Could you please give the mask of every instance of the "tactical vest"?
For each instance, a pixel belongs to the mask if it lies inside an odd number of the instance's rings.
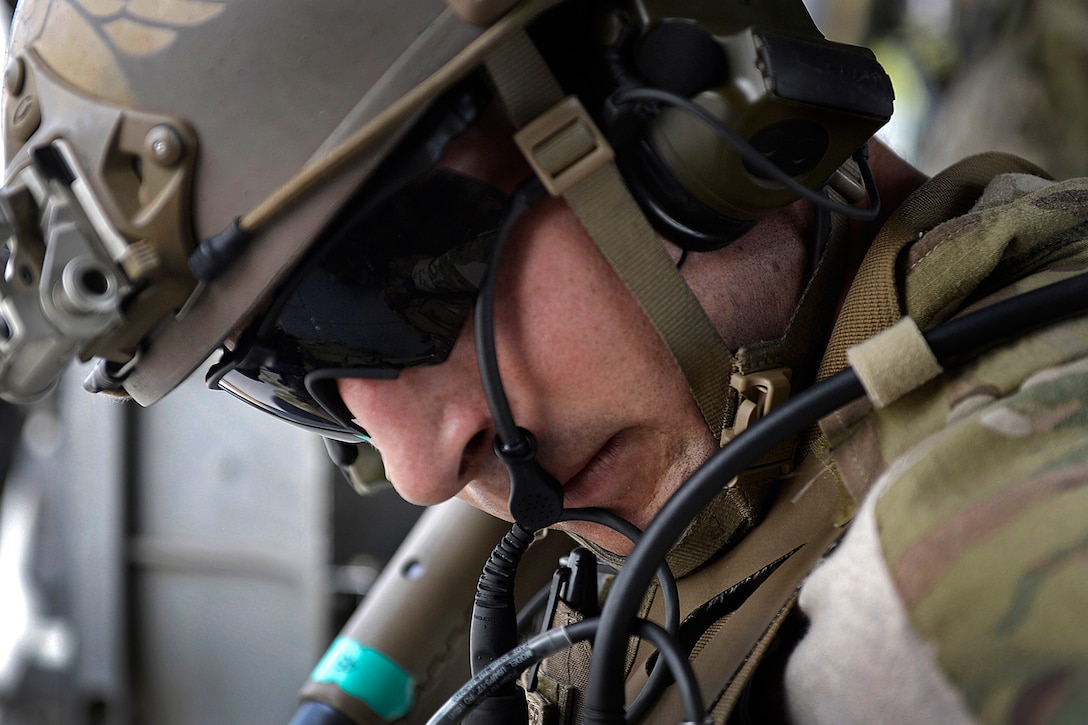
[[[766,710],[769,700],[780,701],[775,663],[787,656],[790,641],[800,635],[793,606],[805,577],[839,539],[875,478],[888,464],[873,465],[872,439],[857,435],[873,406],[864,398],[826,420],[795,446],[788,442],[757,467],[731,482],[692,524],[667,558],[678,580],[682,617],[679,639],[686,648],[716,723],[783,714]],[[1046,282],[1081,271],[1088,256],[1084,212],[1088,199],[1086,180],[1050,184],[1035,165],[1001,153],[968,158],[923,184],[890,218],[873,242],[848,293],[818,367],[818,378],[826,378],[846,366],[848,350],[909,314],[923,330],[998,291],[1045,283],[1038,274],[1025,283],[1024,275],[1047,268]],[[556,725],[579,722],[591,651],[585,643],[547,659],[528,683],[531,721]],[[655,659],[651,645],[636,641],[628,652],[627,699],[630,703],[644,688]],[[674,687],[658,696],[642,721],[669,723],[685,720]],[[654,621],[663,621],[661,597],[651,590],[643,601],[643,612]],[[814,302],[807,294],[795,319],[808,324],[831,307],[813,313]],[[554,609],[552,622],[564,625],[580,616],[560,601]],[[760,349],[737,353],[741,361],[760,360]],[[596,553],[617,566],[623,563],[607,552]],[[768,673],[752,678],[760,667]]]

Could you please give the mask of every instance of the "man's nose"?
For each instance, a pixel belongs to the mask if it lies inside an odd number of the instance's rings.
[[[394,380],[344,378],[337,381],[341,397],[357,421],[368,433],[381,454],[388,478],[404,499],[419,505],[433,505],[454,496],[471,480],[492,453],[493,426],[476,367],[472,344],[464,345],[466,335],[462,334],[449,358],[441,364],[406,369]]]

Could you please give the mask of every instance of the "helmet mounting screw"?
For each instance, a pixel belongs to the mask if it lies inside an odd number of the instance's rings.
[[[164,167],[174,166],[181,159],[184,149],[184,145],[181,137],[175,129],[165,124],[159,124],[150,129],[145,138],[145,147],[157,163]]]
[[[13,58],[7,65],[4,72],[4,88],[10,95],[17,96],[22,92],[25,80],[25,64],[21,58]]]

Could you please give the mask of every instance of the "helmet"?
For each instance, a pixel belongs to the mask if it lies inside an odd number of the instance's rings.
[[[871,52],[823,39],[799,0],[703,3],[686,0],[405,0],[288,2],[284,0],[125,0],[24,0],[16,11],[4,79],[2,111],[5,175],[0,211],[5,226],[0,301],[0,395],[21,402],[47,393],[70,359],[99,360],[89,385],[153,404],[234,335],[213,379],[247,400],[330,435],[362,436],[321,389],[350,370],[390,376],[401,366],[440,362],[474,300],[510,206],[484,190],[428,175],[425,189],[415,184],[445,147],[495,96],[519,129],[518,142],[548,192],[565,195],[671,346],[712,428],[720,432],[729,407],[719,379],[730,362],[718,338],[665,255],[643,253],[657,242],[653,228],[695,252],[725,245],[767,213],[841,179],[840,167],[891,114],[892,87]],[[408,249],[399,230],[422,195],[447,202],[442,249]],[[313,311],[324,304],[332,322],[348,299],[370,311],[363,327],[315,333]],[[586,189],[618,189],[637,221],[617,226]],[[338,299],[337,275],[351,268],[354,288]],[[344,256],[361,229],[370,241]],[[275,346],[288,337],[297,356]],[[468,208],[478,220],[455,218]]]
[[[221,2],[217,0],[102,3],[79,0],[45,1],[21,4],[14,18],[3,99],[6,180],[4,203],[8,224],[28,227],[5,245],[10,279],[4,282],[3,388],[7,397],[27,401],[47,391],[64,365],[74,357],[105,359],[116,376],[125,376],[125,391],[144,405],[155,401],[183,380],[254,308],[393,141],[425,97],[407,103],[374,134],[368,151],[357,153],[348,170],[321,183],[283,213],[213,281],[200,285],[187,264],[200,239],[212,237],[438,70],[482,33],[436,0],[365,3],[325,0],[300,6],[291,2]]]

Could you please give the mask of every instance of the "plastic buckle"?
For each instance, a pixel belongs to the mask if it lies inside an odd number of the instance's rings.
[[[791,389],[790,380],[791,371],[785,366],[746,374],[732,374],[730,385],[740,393],[741,397],[733,427],[723,432],[721,445],[725,445],[782,404],[789,398]],[[732,484],[738,485],[748,481],[757,481],[786,474],[793,468],[796,437],[792,436],[781,441],[737,477]]]
[[[514,139],[532,168],[550,194],[560,196],[613,159],[615,153],[588,113],[575,96],[568,96],[533,120],[515,134]]]
[[[783,403],[790,395],[789,368],[775,368],[747,374],[733,374],[729,383],[742,397],[730,437],[734,438],[753,424]]]

